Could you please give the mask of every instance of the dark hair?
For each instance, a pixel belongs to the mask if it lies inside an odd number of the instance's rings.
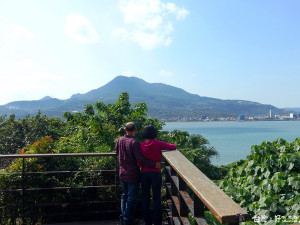
[[[149,126],[145,126],[142,133],[142,138],[145,139],[152,139],[156,138],[157,134],[156,128],[154,126],[150,125]]]
[[[136,129],[136,125],[132,122],[128,123],[127,123],[125,127],[125,129],[129,132],[131,132],[135,130]]]

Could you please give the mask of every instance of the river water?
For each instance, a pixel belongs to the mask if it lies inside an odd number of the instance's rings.
[[[248,122],[244,122],[182,122],[166,123],[164,130],[168,130],[170,131],[176,129],[187,131],[191,134],[200,134],[206,138],[210,143],[210,145],[215,147],[219,154],[219,157],[213,158],[211,162],[215,165],[225,165],[244,158],[251,153],[251,145],[259,145],[266,140],[271,142],[278,138],[282,138],[290,142],[294,141],[296,138],[300,137],[300,121],[268,121]]]

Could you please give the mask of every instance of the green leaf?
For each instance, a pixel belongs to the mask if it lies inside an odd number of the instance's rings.
[[[269,178],[269,177],[271,173],[268,169],[264,174],[265,178]]]
[[[270,208],[271,213],[272,212],[276,212],[277,210],[277,203],[276,202],[272,202]]]
[[[263,197],[259,200],[258,204],[259,202],[260,207],[265,207],[266,206],[266,202],[265,204],[267,198],[266,197]]]
[[[300,179],[292,177],[289,177],[288,180],[289,185],[293,187],[295,190],[299,190],[300,188]]]
[[[300,211],[300,204],[295,204],[292,206],[292,210],[295,211]]]
[[[289,163],[288,169],[291,170],[293,169],[294,165],[294,163]]]

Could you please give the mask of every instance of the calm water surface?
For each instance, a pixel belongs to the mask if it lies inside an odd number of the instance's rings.
[[[300,121],[263,121],[259,122],[186,122],[166,123],[165,130],[172,130],[177,129],[187,131],[191,134],[200,134],[209,140],[211,146],[214,146],[219,153],[219,157],[212,160],[213,164],[218,165],[227,164],[242,159],[244,159],[250,154],[252,145],[259,145],[266,140],[271,142],[278,138],[282,138],[290,142],[294,141],[296,138],[300,137]]]

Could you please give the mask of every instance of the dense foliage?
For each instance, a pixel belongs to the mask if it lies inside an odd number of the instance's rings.
[[[278,139],[271,143],[266,141],[260,145],[256,145],[252,147],[251,153],[243,163],[239,166],[232,168],[220,184],[221,188],[238,203],[249,212],[254,221],[271,225],[278,224],[284,224],[284,221],[295,223],[299,219],[300,211],[300,137],[293,142],[289,143],[282,139]]]
[[[94,106],[90,104],[86,105],[82,113],[63,113],[64,120],[53,117],[49,118],[39,112],[34,116],[28,116],[22,119],[16,119],[14,115],[7,116],[0,116],[0,154],[69,153],[112,152],[117,138],[124,134],[124,125],[131,120],[136,123],[138,130],[136,137],[142,142],[141,132],[144,125],[154,125],[158,130],[158,139],[175,144],[180,151],[203,172],[211,179],[218,180],[223,176],[220,186],[224,191],[249,212],[251,217],[258,222],[268,221],[268,224],[275,224],[274,219],[281,220],[278,224],[282,224],[285,217],[295,219],[300,213],[300,138],[291,143],[281,139],[272,142],[264,142],[259,146],[253,146],[251,155],[247,159],[218,168],[211,164],[211,158],[217,156],[217,151],[209,145],[208,141],[200,135],[191,135],[187,132],[178,130],[170,131],[162,131],[164,124],[156,119],[147,117],[147,104],[139,103],[132,107],[129,101],[129,94],[125,92],[120,94],[118,102],[106,104],[100,101],[96,102]],[[57,192],[53,195],[46,195],[42,192],[27,193],[27,208],[22,209],[22,197],[20,192],[5,192],[1,195],[0,204],[8,207],[0,213],[3,224],[14,224],[18,221],[11,216],[22,214],[23,209],[30,220],[29,223],[34,224],[38,220],[46,223],[52,220],[48,218],[31,216],[35,214],[43,215],[43,208],[35,207],[36,203],[43,204],[50,203],[54,205],[53,213],[59,213],[64,209],[57,206],[63,202],[67,209],[70,202],[74,203],[78,202],[109,198],[113,198],[114,193],[111,189],[91,190],[87,191],[79,188],[87,186],[113,183],[114,177],[100,172],[101,170],[114,168],[115,162],[113,158],[75,158],[25,159],[26,170],[33,172],[26,177],[26,188],[34,189],[38,187],[46,188],[71,186],[78,191]],[[21,172],[23,168],[22,159],[12,161],[2,161],[2,170],[0,178],[0,189],[4,190],[21,188],[22,184]],[[93,173],[47,174],[46,171],[99,171]],[[206,218],[209,224],[219,224],[210,212],[206,212]],[[79,207],[75,210],[88,210]]]
[[[295,219],[300,213],[300,138],[291,143],[281,139],[272,142],[264,142],[259,146],[253,146],[251,155],[247,159],[218,168],[211,164],[211,158],[217,156],[217,151],[209,145],[208,141],[200,135],[191,135],[187,132],[178,130],[170,131],[162,131],[164,124],[156,119],[147,117],[147,105],[143,103],[138,103],[132,107],[129,101],[129,94],[125,92],[120,94],[118,102],[106,104],[100,101],[96,102],[94,106],[90,104],[86,105],[82,113],[63,113],[64,120],[53,117],[49,118],[39,112],[34,116],[29,116],[17,120],[14,115],[7,116],[0,116],[0,154],[69,153],[112,152],[117,138],[124,134],[124,125],[131,120],[136,123],[138,130],[136,137],[142,142],[141,132],[144,125],[154,125],[158,130],[158,139],[175,144],[180,151],[203,172],[210,178],[216,180],[222,179],[220,186],[224,191],[249,212],[251,217],[258,222],[268,221],[268,224],[275,224],[274,219],[277,218],[279,224],[283,224],[284,217]],[[57,192],[53,195],[46,195],[42,192],[27,193],[27,208],[22,209],[21,192],[5,192],[1,195],[0,204],[8,207],[0,213],[3,224],[14,224],[18,221],[9,215],[21,215],[23,209],[33,225],[38,220],[46,223],[52,220],[48,218],[31,216],[35,214],[43,215],[43,208],[35,207],[36,203],[43,204],[50,203],[56,207],[52,208],[53,213],[59,213],[64,210],[56,205],[63,203],[66,209],[70,203],[113,198],[114,194],[112,189],[91,190],[87,191],[80,189],[81,187],[113,183],[115,178],[110,175],[101,173],[101,170],[114,168],[115,162],[113,158],[73,158],[25,159],[26,170],[33,173],[26,176],[26,188],[34,189],[38,187],[47,188],[72,186],[76,191]],[[21,172],[23,168],[22,159],[12,161],[2,161],[2,169],[0,179],[0,190],[21,189],[22,183]],[[49,174],[45,171],[99,171],[93,173]],[[206,212],[206,218],[209,224],[219,224],[210,212]],[[81,211],[88,209],[79,207],[75,209]]]
[[[50,118],[38,112],[35,116],[26,116],[25,118],[16,120],[14,114],[11,114],[6,120],[6,116],[0,116],[0,154],[13,154],[17,153],[20,149],[24,147],[28,144],[32,144],[34,142],[38,139],[45,136],[51,136],[55,140],[64,135],[66,135],[66,125],[63,121],[59,119],[54,117]]]
[[[141,132],[144,125],[154,125],[158,130],[159,139],[176,144],[179,149],[206,174],[213,179],[219,175],[213,171],[218,169],[211,165],[210,158],[218,154],[213,148],[208,146],[208,141],[199,135],[190,135],[186,132],[177,130],[170,132],[162,130],[164,124],[156,119],[147,117],[147,105],[143,103],[138,103],[131,108],[128,92],[120,93],[118,102],[106,104],[100,101],[92,105],[88,104],[82,113],[71,113],[67,112],[63,114],[65,121],[57,118],[49,118],[39,112],[36,116],[16,120],[13,114],[8,117],[0,117],[0,150],[2,154],[66,153],[91,153],[112,152],[117,138],[125,134],[124,125],[131,120],[136,123],[138,130],[136,137],[142,142]],[[78,188],[78,191],[60,192],[53,195],[46,195],[42,192],[34,192],[26,196],[27,208],[22,209],[21,193],[5,192],[0,199],[0,204],[9,207],[1,211],[1,216],[3,223],[17,223],[13,216],[21,214],[24,209],[30,223],[34,224],[38,218],[32,215],[43,215],[46,209],[35,207],[37,203],[41,204],[64,205],[71,203],[108,198],[113,198],[113,191],[107,188],[107,192],[91,190],[87,191],[79,189],[81,187],[112,183],[113,176],[99,172],[93,173],[79,173],[63,174],[44,173],[48,171],[88,171],[114,168],[115,162],[113,158],[77,158],[25,159],[25,169],[32,173],[26,177],[26,188],[32,189],[36,188],[67,187]],[[22,159],[17,159],[4,169],[0,177],[0,190],[18,189],[22,188],[22,179],[20,175],[23,168]],[[43,223],[52,222],[49,218],[38,217]],[[55,214],[64,210],[56,206]],[[83,208],[75,208],[79,211]],[[5,173],[14,173],[13,175]]]
[[[25,158],[23,163],[23,159],[18,159],[5,169],[3,174],[0,177],[0,188],[4,191],[1,196],[0,204],[6,207],[0,210],[0,224],[43,224],[51,222],[56,222],[67,219],[65,215],[71,212],[85,212],[89,210],[93,212],[95,206],[100,207],[103,201],[110,201],[114,196],[114,191],[110,188],[93,188],[93,186],[107,185],[114,183],[114,173],[107,174],[102,172],[103,169],[113,169],[114,162],[114,158],[101,158],[97,157],[87,158],[73,158],[68,157],[64,158]],[[59,142],[55,143],[51,137],[46,136],[27,146],[20,150],[19,154],[36,154],[57,153],[63,146]],[[115,208],[115,204],[105,202],[105,210],[111,210]],[[27,190],[24,196],[21,191],[15,191],[21,189],[24,184]],[[22,174],[23,166],[25,166],[25,170],[29,172],[25,176],[24,181]],[[72,219],[76,218],[75,214]],[[79,219],[81,215],[77,215]],[[23,217],[21,221],[19,217]]]

